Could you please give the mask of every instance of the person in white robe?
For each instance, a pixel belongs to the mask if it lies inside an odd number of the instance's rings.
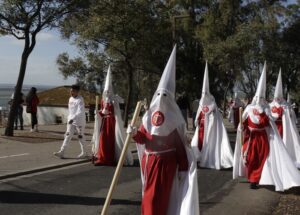
[[[242,119],[238,129],[234,155],[233,178],[235,179],[239,177],[247,177],[250,184],[250,189],[255,189],[259,188],[259,185],[274,185],[276,191],[283,191],[296,186],[300,186],[300,174],[293,161],[289,155],[280,136],[275,123],[273,120],[269,106],[265,99],[266,89],[266,62],[265,64],[258,85],[255,96],[252,101],[252,103],[247,106],[242,116]]]
[[[291,158],[299,169],[300,167],[300,139],[299,132],[296,125],[295,115],[291,107],[285,100],[283,95],[282,78],[281,70],[280,70],[277,81],[275,89],[274,98],[272,102],[270,103],[271,113],[277,127],[279,133],[282,139]]]
[[[198,162],[200,167],[210,168],[219,170],[223,168],[231,168],[233,164],[233,153],[230,144],[226,129],[224,125],[222,116],[219,111],[214,98],[209,89],[209,84],[208,67],[206,62],[202,91],[202,96],[200,100],[196,118],[195,122],[196,130],[191,143],[193,150]]]

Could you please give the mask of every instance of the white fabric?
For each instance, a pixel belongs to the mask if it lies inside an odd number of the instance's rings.
[[[209,82],[208,67],[206,62],[206,64],[202,92],[202,96],[199,103],[199,107],[196,116],[195,120],[196,130],[191,143],[193,151],[197,160],[200,162],[201,167],[211,168],[215,169],[228,168],[232,167],[233,158],[233,154],[225,126],[224,126],[222,117],[217,108],[214,97],[210,93],[209,86]],[[203,146],[201,152],[199,151],[198,144],[198,135],[199,127],[197,121],[201,112],[205,113],[204,133]],[[203,112],[203,108],[208,109]]]
[[[209,80],[208,71],[208,64],[206,60],[205,69],[205,70],[203,78],[202,94],[202,95],[206,93],[209,94],[210,94]]]
[[[167,136],[176,129],[180,136],[185,147],[189,164],[189,170],[180,174],[180,181],[178,175],[174,179],[172,187],[167,215],[199,215],[198,183],[197,180],[197,168],[195,159],[191,149],[187,144],[186,133],[186,123],[175,100],[175,83],[176,46],[175,46],[168,61],[158,86],[157,90],[154,95],[148,110],[143,116],[142,123],[145,129],[152,135]],[[157,126],[152,123],[152,116],[158,111],[160,111],[164,117],[163,123],[161,125]],[[144,144],[137,144],[138,156],[141,164],[143,154],[145,153],[145,148]],[[145,179],[141,169],[141,175],[143,187],[144,187]]]
[[[186,123],[185,122],[181,112],[175,100],[175,86],[176,80],[175,76],[176,70],[175,71],[176,57],[176,47],[175,45],[163,73],[157,89],[153,97],[150,105],[148,110],[143,117],[142,121],[145,129],[152,135],[166,136],[180,126],[182,122]],[[156,125],[151,122],[154,116],[158,111],[162,113],[164,118],[162,125]]]
[[[233,153],[230,144],[226,129],[223,123],[222,117],[218,110],[215,108],[213,112],[212,110],[209,114],[205,114],[205,121],[203,143],[202,149],[203,150],[199,151],[198,144],[199,138],[198,140],[199,128],[197,124],[196,130],[191,143],[195,156],[199,162],[200,166],[203,167],[210,168],[218,170],[222,168],[229,168],[233,166]]]
[[[282,107],[283,109],[282,119],[283,133],[283,138],[282,138],[286,148],[291,158],[298,168],[300,168],[300,138],[295,119],[293,117],[292,111],[290,107],[289,107],[285,101],[281,102],[284,104],[280,104],[275,101],[269,104],[271,108],[275,106],[276,107]],[[272,116],[275,120],[278,118],[278,114],[272,112]]]
[[[115,157],[118,161],[122,151],[125,140],[126,135],[125,133],[124,124],[121,115],[119,104],[120,97],[118,96],[113,95],[112,79],[110,66],[109,66],[106,78],[104,91],[103,93],[102,102],[111,102],[113,106],[114,110],[114,115],[116,123],[115,124]],[[101,127],[103,118],[98,114],[96,112],[95,117],[94,132],[92,140],[93,147],[92,148],[93,155],[96,156],[99,149]],[[132,154],[130,150],[127,150],[126,154],[126,158],[124,162],[125,165],[133,165],[134,162]],[[99,111],[103,111],[103,108],[102,110]]]
[[[278,77],[276,85],[274,94],[274,98],[284,99],[283,98],[283,92],[282,81],[281,68],[278,75]]]
[[[267,76],[267,63],[265,62],[262,73],[261,74],[258,83],[255,95],[252,101],[252,104],[260,104],[265,103],[266,94]]]
[[[285,147],[277,130],[275,123],[273,122],[269,112],[269,110],[263,109],[269,117],[269,121],[271,126],[266,128],[269,143],[270,151],[264,165],[259,183],[261,185],[274,185],[276,191],[283,191],[295,186],[300,186],[300,174],[291,158],[290,157]],[[236,146],[234,155],[233,178],[237,178],[240,176],[246,176],[246,167],[243,162],[242,156],[241,137],[240,125],[237,133]],[[243,120],[247,120],[247,116],[252,118],[250,114],[251,113],[254,105],[248,105],[243,115]]]
[[[68,121],[73,120],[73,124],[77,126],[85,126],[86,121],[85,118],[85,108],[84,101],[82,96],[73,97],[71,96],[69,100],[68,106],[69,110]]]
[[[81,150],[81,153],[84,153],[85,151],[85,137],[84,132],[85,128],[84,126],[80,126],[72,124],[67,124],[67,129],[63,143],[60,150],[61,151],[63,152],[69,144],[72,139],[73,136],[75,132],[76,131],[78,135],[78,138]]]
[[[175,96],[175,88],[176,84],[175,80],[176,72],[176,45],[175,45],[170,56],[168,61],[166,65],[159,83],[157,89],[158,90],[165,89],[163,90],[169,91],[170,95],[171,93],[174,98]]]

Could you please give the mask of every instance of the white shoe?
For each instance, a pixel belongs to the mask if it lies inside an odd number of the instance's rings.
[[[83,152],[77,156],[78,159],[82,158],[86,158],[87,157],[87,153],[85,152]]]
[[[34,133],[34,129],[30,129],[31,134],[33,131]]]
[[[64,152],[62,151],[57,151],[59,152],[54,152],[53,154],[58,157],[62,159],[63,157],[64,159]]]

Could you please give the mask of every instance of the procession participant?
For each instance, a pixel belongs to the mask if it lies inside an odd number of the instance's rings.
[[[119,109],[120,96],[114,95],[113,90],[111,72],[110,65],[107,72],[106,80],[101,102],[101,107],[100,111],[96,110],[94,133],[92,141],[93,145],[93,161],[95,165],[115,165],[119,158],[123,147],[125,136],[124,124],[121,116],[120,107]],[[128,149],[127,156],[125,161],[125,165],[133,165],[133,158],[131,153]]]
[[[233,153],[230,144],[229,140],[223,121],[222,117],[218,110],[215,100],[209,89],[209,80],[207,62],[204,75],[202,91],[202,96],[200,100],[196,118],[195,123],[197,126],[194,136],[192,140],[192,146],[194,153],[196,157],[199,162],[200,167],[210,168],[215,169],[228,168],[232,167],[233,157]]]
[[[242,106],[243,109],[244,105],[243,103],[238,97],[238,93],[235,93],[233,102],[232,103],[230,106],[230,108],[228,118],[230,122],[234,125],[235,129],[237,129],[239,122],[239,110]]]
[[[274,96],[272,103],[270,103],[271,113],[277,127],[279,133],[282,139],[291,158],[294,162],[299,169],[300,167],[300,139],[298,130],[296,125],[295,116],[291,107],[285,100],[283,96],[282,79],[281,70],[280,70],[277,81]]]
[[[289,155],[279,134],[270,112],[269,106],[265,100],[266,86],[266,62],[265,64],[258,85],[255,96],[252,101],[252,103],[247,106],[242,116],[242,126],[240,123],[238,130],[234,158],[233,177],[234,179],[240,176],[247,176],[251,189],[257,189],[259,185],[274,185],[276,191],[283,191],[295,186],[300,186],[300,174]]]
[[[196,163],[192,152],[187,142],[186,135],[186,126],[185,121],[175,100],[175,81],[176,45],[171,54],[151,103],[143,117],[142,124],[138,130],[129,126],[126,133],[132,133],[134,139],[137,143],[138,153],[141,166],[141,173],[143,188],[143,193],[141,209],[143,215],[199,215],[197,172]]]
[[[83,97],[79,95],[80,87],[77,85],[72,85],[71,88],[70,93],[71,97],[70,97],[68,105],[69,113],[68,117],[67,130],[65,134],[65,138],[62,145],[60,150],[58,152],[54,152],[54,155],[61,158],[64,158],[64,153],[66,148],[69,144],[73,136],[75,131],[77,132],[78,136],[79,143],[81,148],[81,152],[78,156],[78,158],[83,158],[87,156],[87,155],[84,148],[85,148],[85,137],[84,133],[86,121],[85,116],[85,108],[84,101]]]

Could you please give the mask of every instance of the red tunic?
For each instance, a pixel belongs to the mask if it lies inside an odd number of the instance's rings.
[[[277,113],[278,115],[278,117],[275,122],[276,125],[279,133],[282,139],[283,137],[283,126],[282,121],[283,109],[284,108],[280,107],[273,106],[271,111],[273,112],[271,113]]]
[[[244,124],[244,134],[243,155],[246,156],[246,163],[248,174],[247,173],[249,182],[255,183],[259,182],[264,164],[269,153],[269,146],[268,137],[265,128],[269,126],[269,120],[266,114],[264,112],[259,115],[260,119],[259,120],[259,125],[252,122],[249,116],[248,117],[243,124]],[[248,152],[246,152],[247,150],[248,148]]]
[[[101,103],[101,109],[102,111],[105,107],[108,112],[108,114],[103,115],[101,110],[99,113],[102,118],[102,122],[100,128],[99,148],[97,154],[97,156],[94,161],[95,165],[115,165],[115,123],[116,123],[114,115],[114,108],[112,104],[110,103],[106,103],[105,106],[103,100]]]
[[[149,134],[142,125],[136,136],[133,137],[138,144],[145,144],[145,152],[142,158],[142,170],[145,180],[141,211],[143,215],[163,215],[167,214],[169,199],[177,167],[178,167],[178,171],[188,171],[188,162],[185,149],[177,130],[175,130],[167,136],[158,136]]]
[[[205,119],[205,114],[201,111],[197,120],[199,129],[198,132],[198,147],[199,151],[201,151],[203,146],[204,131]]]

